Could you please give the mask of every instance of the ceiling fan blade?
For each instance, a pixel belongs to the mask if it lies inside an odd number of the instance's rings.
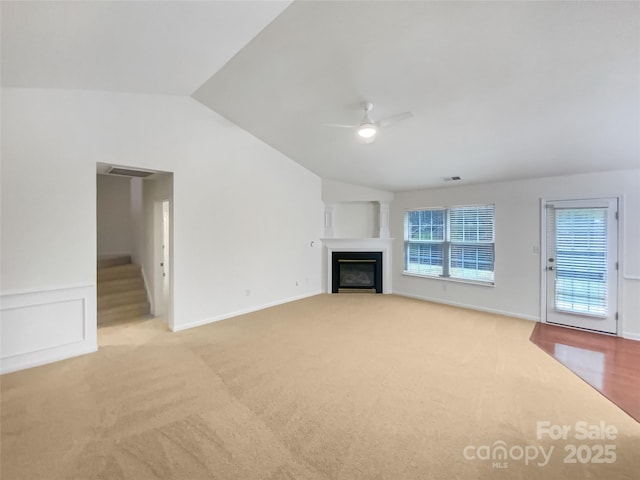
[[[378,121],[377,124],[382,127],[413,117],[413,113],[409,112],[405,112],[388,117],[387,117]]]
[[[360,125],[350,125],[340,124],[326,123],[321,125],[328,127],[347,128],[356,128]]]

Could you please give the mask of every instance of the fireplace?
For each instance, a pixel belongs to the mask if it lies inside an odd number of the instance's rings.
[[[333,252],[332,253],[332,293],[342,293],[355,292],[362,293],[366,292],[377,293],[383,293],[382,282],[382,252]]]

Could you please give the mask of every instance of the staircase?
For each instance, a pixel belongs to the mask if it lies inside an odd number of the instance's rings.
[[[150,307],[140,266],[132,263],[130,255],[122,255],[99,258],[97,262],[97,311],[98,325],[150,316]]]

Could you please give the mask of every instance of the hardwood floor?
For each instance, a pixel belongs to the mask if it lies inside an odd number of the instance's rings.
[[[530,340],[595,388],[640,423],[640,342],[621,338],[541,323],[537,323],[531,336]]]

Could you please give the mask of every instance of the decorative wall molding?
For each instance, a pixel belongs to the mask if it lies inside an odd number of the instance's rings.
[[[97,350],[96,289],[95,284],[36,291],[1,294],[0,343],[0,373],[6,373],[36,366],[92,352]]]
[[[330,238],[334,236],[333,222],[333,218],[335,213],[336,206],[332,204],[325,205],[324,222],[324,233],[325,237]]]

